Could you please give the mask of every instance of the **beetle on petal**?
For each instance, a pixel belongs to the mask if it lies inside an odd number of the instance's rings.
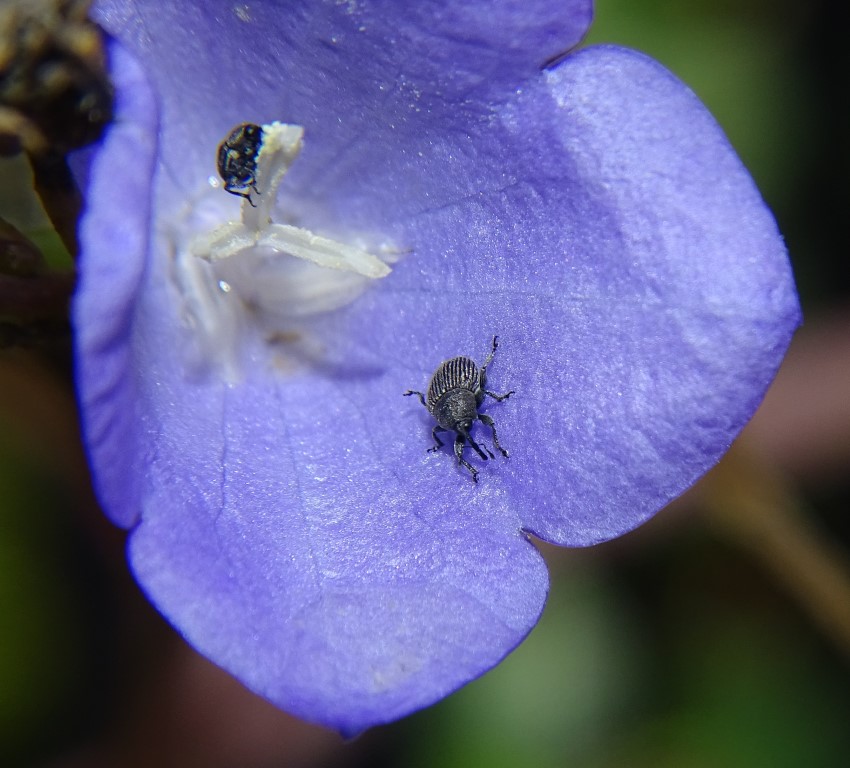
[[[493,419],[478,410],[487,395],[500,402],[516,392],[512,389],[502,396],[486,389],[486,369],[491,362],[498,347],[498,335],[492,338],[492,347],[480,370],[472,359],[465,356],[454,357],[441,363],[431,377],[426,394],[418,391],[408,390],[403,396],[417,395],[422,403],[438,422],[431,431],[436,444],[427,450],[432,453],[444,445],[438,436],[438,432],[455,431],[454,453],[459,463],[468,469],[475,483],[478,479],[478,471],[463,456],[463,449],[467,441],[483,461],[496,456],[485,446],[483,450],[470,434],[472,423],[477,419],[491,428],[494,446],[507,458],[509,452],[500,445]]]

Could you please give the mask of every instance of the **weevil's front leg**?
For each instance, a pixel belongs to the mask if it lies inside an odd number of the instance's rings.
[[[432,436],[435,442],[435,445],[427,449],[428,452],[435,452],[439,450],[444,444],[440,439],[436,433],[441,432],[447,431],[438,425],[435,425],[432,430]]]
[[[469,462],[464,459],[462,454],[465,441],[464,437],[460,432],[456,436],[454,444],[454,452],[459,464],[463,465],[470,473],[474,482],[478,483],[478,471]]]
[[[486,461],[488,457],[487,456],[479,445],[469,433],[463,431],[462,435],[469,443],[482,460]]]
[[[508,451],[502,447],[498,439],[495,424],[492,418],[486,414],[479,413],[478,417],[480,421],[490,428],[492,432],[493,441],[497,449],[501,452],[503,456],[507,458],[509,455]]]

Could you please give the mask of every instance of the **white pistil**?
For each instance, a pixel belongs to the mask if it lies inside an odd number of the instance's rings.
[[[176,285],[183,298],[182,310],[185,325],[192,330],[187,349],[190,369],[205,370],[209,365],[232,384],[242,378],[243,350],[250,338],[267,339],[296,328],[303,330],[310,317],[338,309],[356,300],[367,288],[371,280],[387,276],[397,250],[387,243],[378,250],[383,259],[352,245],[342,243],[297,227],[272,221],[279,189],[287,171],[302,149],[303,127],[276,122],[262,127],[262,142],[257,155],[251,184],[234,186],[251,196],[243,200],[239,220],[224,220],[233,200],[217,182],[206,194],[191,202],[168,236],[174,246],[173,263]],[[251,329],[259,330],[259,337],[251,333]]]
[[[302,148],[303,127],[276,122],[263,127],[263,141],[257,160],[256,182],[259,194],[252,195],[252,200],[244,199],[240,221],[225,223],[209,233],[197,237],[190,246],[192,255],[214,263],[233,258],[249,249],[260,248],[273,255],[265,258],[290,257],[306,260],[322,268],[352,272],[370,279],[385,277],[391,271],[386,263],[366,251],[314,234],[308,230],[288,225],[272,223],[271,214],[280,185],[288,169]]]

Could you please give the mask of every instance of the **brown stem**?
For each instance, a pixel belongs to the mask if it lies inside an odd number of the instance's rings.
[[[39,156],[29,156],[34,176],[34,187],[50,220],[71,256],[76,260],[79,248],[77,236],[77,225],[82,206],[81,195],[64,157],[53,153],[49,153]]]
[[[850,658],[850,562],[846,553],[815,528],[804,513],[804,506],[790,482],[776,471],[763,465],[749,453],[740,439],[723,460],[687,497],[699,503],[720,532],[747,548],[788,591],[837,646]]]
[[[67,314],[70,297],[74,287],[74,275],[47,273],[36,277],[19,277],[0,274],[0,317],[24,323],[42,319],[63,317]]]

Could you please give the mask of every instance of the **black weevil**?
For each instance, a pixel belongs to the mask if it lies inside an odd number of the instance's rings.
[[[218,146],[218,172],[224,182],[224,189],[231,194],[245,198],[252,206],[256,207],[250,197],[250,190],[259,195],[256,178],[257,168],[257,159],[263,142],[263,131],[260,125],[246,123],[235,127],[224,141]]]
[[[461,355],[442,362],[431,376],[426,395],[418,391],[408,390],[404,396],[418,395],[420,401],[437,421],[432,431],[435,443],[428,451],[435,451],[444,445],[438,436],[438,432],[451,431],[455,432],[454,452],[459,464],[467,468],[472,476],[473,481],[477,482],[478,471],[462,456],[465,443],[469,443],[482,460],[487,460],[487,456],[470,434],[471,425],[476,419],[490,427],[495,447],[507,458],[508,452],[499,443],[493,419],[486,414],[480,413],[478,409],[487,395],[498,401],[506,400],[514,391],[510,391],[502,396],[486,389],[486,370],[493,358],[498,345],[498,336],[493,336],[492,348],[480,370],[472,359]],[[491,459],[496,457],[484,446]]]

